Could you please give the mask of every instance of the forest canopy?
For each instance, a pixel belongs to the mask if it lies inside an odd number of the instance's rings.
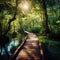
[[[4,35],[5,33],[5,35],[9,33],[11,33],[12,34],[15,30],[16,32],[20,30],[21,32],[22,29],[28,31],[36,33],[41,33],[39,34],[45,35],[50,34],[50,32],[53,34],[59,34],[60,32],[60,13],[59,15],[60,11],[60,6],[59,2],[60,2],[59,0],[55,1],[57,0],[53,1],[49,0],[44,1],[46,0],[35,0],[37,1],[33,0],[5,0],[7,1],[1,0],[0,5],[0,28],[1,26],[0,30],[0,34]]]
[[[13,43],[14,41],[15,46],[13,45],[12,46],[12,47],[10,46],[9,46],[12,51],[12,52],[14,51],[13,46],[14,48],[17,45],[22,43],[23,40],[24,42],[25,37],[24,39],[25,35],[24,37],[24,31],[26,31],[30,32],[35,33],[38,37],[43,36],[49,39],[51,39],[55,41],[60,41],[60,0],[0,0],[0,50],[3,51],[3,48],[7,48],[8,46],[8,45],[12,44],[14,44]],[[10,55],[7,53],[6,53],[6,54]],[[8,50],[10,51],[9,48]],[[3,42],[5,43],[2,43]]]

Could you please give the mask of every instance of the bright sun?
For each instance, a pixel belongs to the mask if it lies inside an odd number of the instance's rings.
[[[21,2],[18,6],[21,12],[22,11],[23,13],[27,13],[31,7],[31,5],[30,1],[21,1]]]
[[[26,3],[24,5],[23,3],[23,7],[22,5],[23,10],[28,10],[29,9],[29,5],[30,4]]]

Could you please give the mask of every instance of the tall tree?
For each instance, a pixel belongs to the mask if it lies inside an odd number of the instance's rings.
[[[44,13],[43,20],[43,26],[44,30],[43,31],[43,35],[47,35],[50,31],[49,32],[48,21],[47,9],[45,8],[47,8],[46,5],[45,0],[42,0],[42,5]]]
[[[16,2],[15,2],[15,7],[14,6],[15,9],[13,14],[13,17],[11,19],[8,20],[8,25],[7,25],[7,29],[4,31],[4,33],[3,33],[2,29],[0,29],[1,30],[0,32],[2,33],[0,34],[0,46],[3,47],[5,49],[5,51],[8,57],[9,57],[9,55],[7,51],[5,46],[9,42],[9,37],[7,36],[7,33],[10,31],[10,27],[12,26],[10,25],[12,21],[14,21],[16,19],[16,14],[17,14],[17,6],[18,6],[18,0],[16,0]],[[6,4],[4,5],[6,9],[6,6],[8,6],[7,8],[9,8],[10,5],[10,0],[8,4],[8,0],[7,1],[1,0],[1,1],[3,4]],[[1,24],[1,28],[2,28],[2,24]],[[7,5],[5,6],[5,5]]]

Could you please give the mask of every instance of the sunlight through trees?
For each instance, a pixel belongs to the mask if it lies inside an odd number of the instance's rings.
[[[10,50],[12,50],[13,53],[14,49],[13,47],[15,47],[15,48],[24,41],[25,38],[24,31],[26,31],[34,33],[39,36],[42,36],[40,35],[50,38],[48,39],[52,39],[55,40],[60,41],[59,38],[60,40],[60,0],[53,0],[55,1],[51,0],[1,0],[0,3],[0,54],[2,54],[5,49],[5,54],[8,55],[10,55],[6,52],[8,52],[8,49],[6,50],[7,47],[9,47],[9,46],[13,41],[14,43],[12,45],[9,51],[10,52],[11,52]],[[15,44],[19,44],[17,46],[13,45]]]

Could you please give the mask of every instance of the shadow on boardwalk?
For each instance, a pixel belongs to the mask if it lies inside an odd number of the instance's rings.
[[[16,50],[14,54],[14,56],[13,60],[42,60],[41,57],[40,49],[39,42],[39,41],[36,35],[32,33],[26,32],[24,33],[28,34],[25,36],[27,36],[26,40],[21,47],[19,46]]]

